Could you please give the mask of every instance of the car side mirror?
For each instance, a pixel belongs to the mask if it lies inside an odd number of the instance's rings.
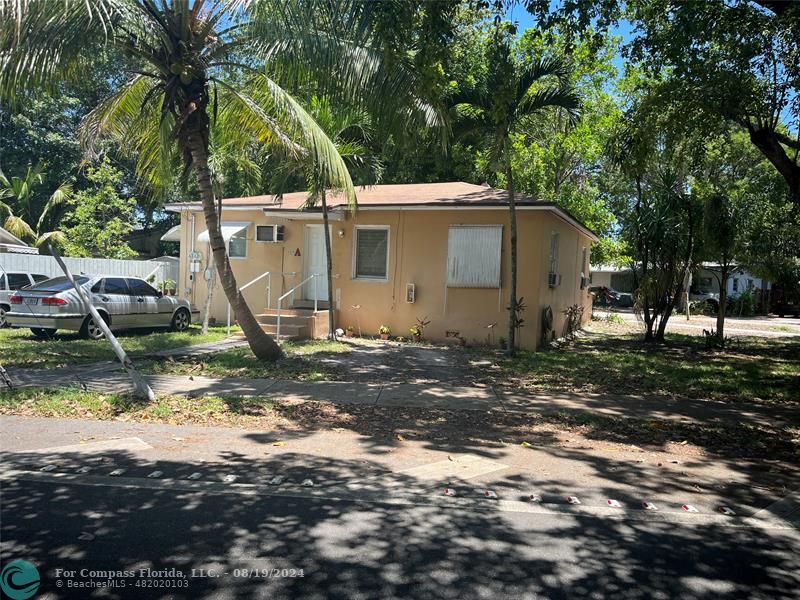
[[[157,291],[157,297],[159,298],[163,297],[163,292],[161,291]]]

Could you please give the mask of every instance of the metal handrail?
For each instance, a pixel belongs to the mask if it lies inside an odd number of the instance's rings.
[[[239,287],[239,291],[241,292],[253,284],[267,276],[267,286],[266,290],[267,294],[267,309],[271,308],[271,277],[273,273],[271,271],[267,271],[245,284]],[[230,302],[228,302],[227,311],[227,335],[230,335],[231,319],[231,309]],[[296,276],[298,272],[281,272],[280,275],[287,275]]]
[[[277,312],[276,339],[280,341],[281,315],[281,304],[284,299],[295,292],[300,287],[304,285],[309,281],[313,279],[314,281],[314,313],[318,312],[318,298],[317,300],[318,293],[317,280],[316,278],[323,275],[319,273],[313,273],[278,298],[277,305]]]

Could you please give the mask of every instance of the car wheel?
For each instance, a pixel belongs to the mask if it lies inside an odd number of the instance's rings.
[[[47,328],[30,328],[31,331],[36,338],[41,339],[48,340],[53,338],[57,329]]]
[[[0,329],[1,329],[8,326],[8,323],[6,319],[6,313],[8,309],[6,306],[0,305]]]
[[[89,339],[98,340],[103,338],[104,334],[101,328],[97,324],[92,316],[90,315],[86,317],[86,318],[79,332],[82,337]]]
[[[190,314],[188,310],[184,308],[179,308],[173,316],[171,324],[171,329],[174,331],[183,331],[187,329],[190,323]]]

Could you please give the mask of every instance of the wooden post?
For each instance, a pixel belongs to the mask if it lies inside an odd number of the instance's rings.
[[[134,396],[139,399],[145,399],[149,401],[155,400],[155,394],[147,382],[138,372],[122,347],[114,335],[81,286],[77,285],[72,274],[52,244],[48,243],[48,248],[80,298],[86,305],[94,321],[103,332],[105,337],[109,342],[123,367],[130,377],[134,385]]]

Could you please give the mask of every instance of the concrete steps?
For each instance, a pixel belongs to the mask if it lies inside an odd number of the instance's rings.
[[[310,339],[310,329],[307,325],[289,324],[285,324],[282,319],[280,339],[289,339],[293,340],[306,339]],[[277,324],[261,324],[262,330],[274,337],[277,336]]]
[[[313,301],[296,301],[292,307],[281,310],[281,339],[308,339],[312,337],[315,314],[317,319],[322,318],[327,318],[327,303],[318,302],[319,309],[316,314],[313,310]],[[265,332],[273,336],[277,335],[277,309],[265,309],[263,313],[257,314],[256,318]]]

